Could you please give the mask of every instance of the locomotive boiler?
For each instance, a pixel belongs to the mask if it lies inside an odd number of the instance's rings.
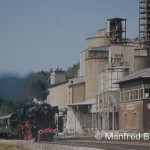
[[[58,108],[57,106],[53,107],[50,105],[44,102],[32,102],[34,103],[30,103],[26,104],[23,108],[16,110],[18,111],[14,113],[8,117],[8,116],[0,118],[1,122],[6,124],[1,124],[0,122],[0,130],[2,126],[4,130],[0,131],[2,134],[7,136],[8,137],[13,137],[15,133],[19,139],[31,140],[32,139],[36,141],[52,141],[55,133],[54,131],[56,128],[55,118],[55,114],[58,113]],[[13,128],[13,132],[12,130]]]
[[[38,103],[33,103],[27,104],[24,108],[17,111],[18,116],[19,120],[18,125],[18,137],[21,139],[28,139],[28,140],[32,139],[40,141],[41,140],[52,141],[54,134],[55,134],[54,131],[56,128],[55,117],[55,113],[58,113],[58,107],[53,107],[50,105],[46,103],[40,102],[36,102]]]

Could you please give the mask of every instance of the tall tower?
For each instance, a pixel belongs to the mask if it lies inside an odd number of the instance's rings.
[[[149,47],[150,45],[150,0],[139,0],[139,37],[140,43],[144,44],[144,45]]]
[[[107,36],[109,39],[111,43],[121,43],[126,42],[126,20],[128,19],[120,18],[110,18],[112,19],[108,19],[107,22],[107,30],[106,28],[107,32]]]

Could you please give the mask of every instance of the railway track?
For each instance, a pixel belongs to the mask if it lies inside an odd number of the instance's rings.
[[[49,144],[64,145],[69,146],[82,147],[95,148],[107,150],[150,150],[150,141],[142,141],[144,140],[140,141],[117,141],[99,140],[101,141],[96,140],[92,140],[85,138],[66,138],[62,139],[55,140],[52,142],[41,141],[36,143]]]
[[[91,140],[93,141],[88,140],[90,141],[80,140],[60,140],[58,141],[53,141],[52,143],[44,142],[39,142],[42,143],[51,144],[66,145],[70,146],[83,147],[98,148],[108,150],[150,150],[150,145],[148,142],[147,144],[142,142],[132,142],[116,141],[118,142],[112,141],[95,141]]]

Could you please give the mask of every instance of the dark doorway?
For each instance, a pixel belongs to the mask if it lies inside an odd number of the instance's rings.
[[[61,116],[59,116],[58,121],[58,130],[59,132],[63,132],[63,117]]]

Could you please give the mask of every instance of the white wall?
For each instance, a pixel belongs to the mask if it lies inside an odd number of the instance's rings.
[[[85,51],[84,51],[80,53],[80,65],[79,76],[85,76]]]
[[[81,109],[77,109],[75,108],[69,107],[67,110],[67,118],[66,129],[68,133],[76,132],[81,133],[82,133],[82,123],[81,123],[83,119],[82,118],[82,114],[80,110]]]

